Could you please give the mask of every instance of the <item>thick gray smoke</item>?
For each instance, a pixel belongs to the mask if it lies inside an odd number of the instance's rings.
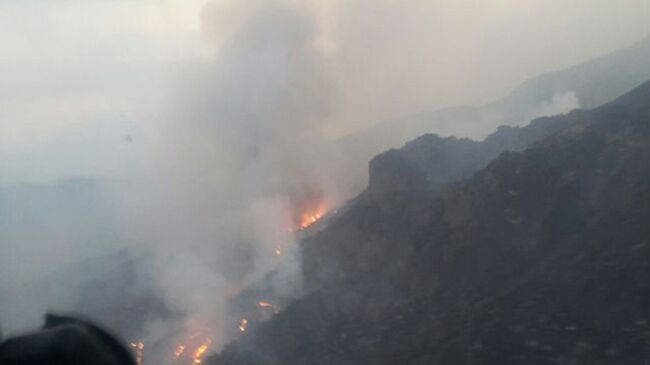
[[[144,174],[134,186],[137,193],[124,199],[127,206],[137,200],[146,213],[132,206],[129,223],[133,232],[145,230],[145,245],[155,257],[153,276],[168,308],[187,319],[188,332],[199,323],[210,330],[212,338],[221,346],[236,320],[226,315],[234,310],[227,307],[229,299],[273,273],[270,295],[277,300],[290,298],[300,293],[300,271],[293,231],[300,223],[301,210],[313,206],[333,206],[339,202],[343,190],[337,169],[339,156],[322,138],[322,129],[327,118],[333,93],[326,58],[317,45],[318,28],[306,8],[283,1],[245,3],[233,2],[230,6],[207,4],[203,13],[206,29],[219,43],[214,57],[207,62],[195,65],[180,76],[178,90],[167,115],[160,123],[160,138],[155,151],[157,164],[153,172]],[[221,34],[228,34],[227,39],[216,39]],[[228,19],[228,24],[222,26],[220,19]],[[159,323],[153,332],[160,331]]]
[[[307,9],[296,3],[280,1],[255,2],[207,3],[202,14],[206,33],[214,44],[214,55],[208,60],[193,64],[179,75],[175,93],[156,129],[148,138],[125,137],[128,143],[147,145],[143,167],[126,181],[112,182],[100,189],[104,194],[92,203],[107,208],[118,236],[108,239],[102,249],[92,249],[86,245],[95,235],[82,239],[69,235],[50,241],[35,227],[38,237],[3,237],[13,245],[2,245],[6,250],[24,240],[32,253],[6,252],[7,257],[15,255],[43,269],[6,266],[2,284],[4,298],[0,310],[3,329],[9,334],[35,327],[44,311],[49,309],[78,310],[84,283],[108,281],[105,271],[83,273],[83,278],[71,281],[69,275],[56,275],[65,285],[44,279],[52,274],[51,263],[58,267],[71,267],[89,257],[108,255],[124,247],[127,253],[108,266],[119,266],[126,262],[137,262],[128,290],[161,298],[167,314],[149,322],[140,333],[147,340],[158,340],[179,330],[208,332],[218,346],[222,346],[237,319],[228,318],[228,302],[243,290],[273,274],[271,295],[279,301],[300,293],[300,265],[296,255],[293,229],[300,224],[301,210],[312,206],[331,207],[340,202],[343,189],[337,178],[338,155],[323,141],[322,130],[334,96],[327,60],[318,43],[319,28]],[[43,295],[43,288],[25,288],[32,284],[50,287],[55,296]],[[61,259],[43,254],[47,247],[63,255]],[[117,304],[131,299],[125,296],[105,299]],[[73,232],[79,227],[67,227],[55,221],[57,229]],[[107,223],[104,218],[89,217],[95,226]]]

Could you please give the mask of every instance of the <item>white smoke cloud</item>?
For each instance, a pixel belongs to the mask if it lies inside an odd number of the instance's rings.
[[[209,3],[203,14],[207,32],[223,33],[218,20],[222,12],[239,15],[242,19],[232,19],[223,31],[229,38],[220,41],[213,58],[208,62],[195,65],[180,77],[178,91],[166,117],[160,123],[161,138],[156,147],[156,168],[140,176],[134,186],[138,194],[129,191],[122,201],[129,209],[127,226],[134,232],[144,230],[144,247],[156,257],[154,277],[168,307],[186,318],[188,328],[197,323],[212,324],[212,334],[220,347],[230,330],[223,327],[234,320],[226,317],[228,300],[252,284],[256,284],[274,271],[270,295],[276,298],[289,298],[299,293],[301,272],[294,235],[290,230],[296,226],[295,213],[308,199],[325,199],[332,205],[339,201],[341,188],[336,169],[338,156],[323,139],[322,132],[334,93],[330,84],[326,55],[319,49],[316,24],[308,10],[297,3],[281,1],[247,3]]]
[[[580,108],[580,102],[575,92],[571,91],[564,92],[558,92],[554,94],[550,100],[544,101],[531,110],[529,117],[523,120],[526,121],[545,116],[551,116],[559,114],[563,114],[575,109]]]

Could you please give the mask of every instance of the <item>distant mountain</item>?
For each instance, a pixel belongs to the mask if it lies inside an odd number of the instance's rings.
[[[527,124],[529,120],[542,116],[548,116],[567,112],[578,107],[591,109],[610,101],[637,86],[645,80],[650,79],[650,35],[639,42],[629,47],[571,67],[539,76],[525,82],[504,98],[482,106],[463,106],[425,112],[377,124],[367,129],[346,137],[339,141],[339,146],[347,158],[347,167],[355,181],[360,181],[359,190],[364,186],[366,171],[362,168],[371,157],[387,149],[400,146],[407,141],[427,133],[434,133],[445,136],[468,137],[479,140],[491,133],[498,125],[518,126]]]
[[[371,161],[369,186],[322,230],[302,243],[305,278],[309,292],[266,323],[259,324],[208,362],[215,365],[268,364],[644,364],[650,361],[650,112],[650,81],[602,107],[537,120],[525,128],[502,128],[483,142],[424,136],[399,149],[384,153]]]

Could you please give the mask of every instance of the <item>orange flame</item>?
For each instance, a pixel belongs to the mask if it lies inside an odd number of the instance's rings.
[[[193,355],[193,364],[197,365],[202,363],[203,357],[212,341],[209,339],[207,339],[206,342],[199,346],[195,351]]]
[[[301,218],[300,230],[303,230],[309,227],[315,223],[321,218],[322,218],[323,213],[319,211],[315,211],[317,212],[312,212],[303,214]]]
[[[294,229],[289,228],[288,232],[295,232],[307,229],[322,218],[327,212],[327,210],[324,203],[321,203],[317,208],[306,212],[304,212],[300,215],[298,227]]]

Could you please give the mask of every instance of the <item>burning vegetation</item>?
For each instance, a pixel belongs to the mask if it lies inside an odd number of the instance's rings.
[[[203,361],[207,352],[212,344],[212,339],[203,333],[199,332],[190,337],[186,342],[180,343],[176,346],[174,353],[174,357],[177,364],[197,365],[201,364]]]
[[[300,219],[300,223],[298,226],[298,230],[303,230],[311,226],[323,217],[326,212],[326,210],[323,203],[314,210],[303,213]]]
[[[320,189],[305,187],[298,192],[294,192],[291,196],[291,204],[293,208],[292,216],[293,226],[289,231],[300,231],[308,228],[321,219],[326,213],[328,209],[328,205],[326,201],[323,193]]]
[[[319,191],[305,189],[299,196],[292,198],[293,205],[291,218],[294,226],[289,231],[298,232],[307,229],[323,218],[326,214],[329,207],[324,198],[323,194]],[[186,339],[176,343],[168,355],[174,365],[201,365],[213,344],[212,339],[203,331],[198,331]],[[280,312],[280,308],[276,303],[266,300],[260,300],[253,305],[255,309],[242,316],[237,324],[237,328],[240,334],[244,334],[250,330],[252,324],[266,320]],[[144,365],[144,343],[139,341],[131,343],[138,365]],[[272,254],[280,259],[285,253],[285,247],[278,243],[273,249]]]
[[[262,308],[266,308],[272,311],[274,315],[279,313],[279,311],[278,307],[271,303],[266,301],[262,301],[258,302],[258,307]]]

